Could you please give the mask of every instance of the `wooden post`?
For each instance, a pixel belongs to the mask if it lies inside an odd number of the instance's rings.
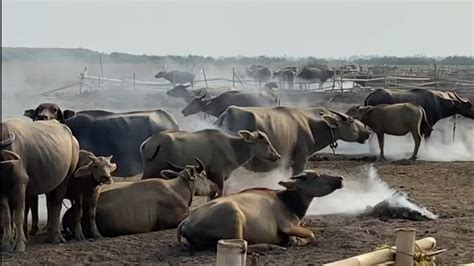
[[[97,78],[98,78],[97,82],[98,80],[98,90],[101,91],[101,81],[100,76],[99,74]]]
[[[136,75],[137,74],[133,73],[133,90],[136,90]]]
[[[201,70],[203,74],[204,79],[206,86],[207,88],[208,86],[208,84],[205,72],[204,68],[201,68]]]
[[[79,84],[79,94],[82,94],[82,88],[84,76],[83,78],[82,76]]]
[[[217,253],[216,266],[246,266],[247,241],[240,239],[227,239],[225,240],[219,240],[217,246]]]
[[[104,77],[103,68],[102,57],[100,53],[99,55],[100,65],[101,73],[101,77]]]
[[[232,70],[232,87],[235,87],[235,67],[233,67]]]
[[[384,66],[384,73],[385,77],[384,78],[384,84],[385,82],[384,87],[385,88],[387,88],[388,81],[387,80],[387,67],[385,63]]]
[[[402,228],[396,230],[396,247],[395,266],[405,266],[414,265],[415,240],[416,234],[416,230],[412,228]]]
[[[437,65],[438,64],[434,63],[434,70],[435,78],[436,86],[435,84],[437,90],[438,88],[438,78]]]

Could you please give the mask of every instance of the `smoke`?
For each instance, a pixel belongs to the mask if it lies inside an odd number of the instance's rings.
[[[376,168],[371,164],[363,167],[362,171],[346,178],[344,182],[344,187],[326,196],[314,199],[311,204],[306,214],[311,215],[342,214],[358,214],[363,212],[368,206],[372,207],[386,199],[391,207],[405,207],[415,211],[429,218],[434,219],[438,217],[425,208],[419,206],[408,200],[408,195],[405,193],[400,193],[390,188],[378,175]],[[278,184],[279,181],[288,180],[291,174],[289,170],[278,169],[265,173],[253,173],[239,167],[232,175],[230,179],[226,181],[224,190],[225,194],[233,194],[248,188],[259,187],[274,189],[283,189]],[[322,172],[326,172],[329,174],[338,174],[332,170],[323,169]]]
[[[352,214],[357,214],[363,212],[368,206],[372,207],[386,199],[391,207],[405,207],[420,213],[425,216],[432,219],[436,219],[438,217],[425,208],[419,206],[408,200],[408,195],[405,193],[398,193],[387,185],[378,175],[376,168],[371,164],[366,166],[360,177],[355,179],[351,178],[344,181],[344,187],[324,197],[314,199],[307,212],[308,215],[341,214],[339,213]]]
[[[455,136],[453,142],[453,122],[452,118],[447,118],[440,121],[435,125],[432,135],[428,140],[422,140],[418,155],[418,159],[428,161],[474,161],[474,120],[458,116],[456,124]],[[414,147],[414,141],[410,133],[404,136],[393,136],[385,134],[384,148],[386,158],[392,160],[397,160],[411,157]],[[379,155],[379,150],[377,137],[373,134],[366,144],[351,143],[340,141],[335,153],[346,154],[364,154]],[[332,152],[328,147],[320,152]]]

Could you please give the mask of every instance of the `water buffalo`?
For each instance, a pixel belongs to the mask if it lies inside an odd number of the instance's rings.
[[[314,197],[321,197],[329,194],[343,186],[343,177],[320,174],[310,171],[305,171],[304,173],[291,177],[291,181],[282,181],[278,183],[287,189],[283,190],[274,190],[257,188],[245,190],[240,193],[216,199],[191,211],[188,217],[181,222],[177,230],[178,242],[184,247],[194,249],[202,249],[215,248],[218,240],[223,239],[244,239],[250,244],[291,245],[301,246],[311,243],[315,238],[314,233],[309,229],[302,226],[301,221]],[[187,245],[182,241],[183,236],[190,245]]]
[[[206,172],[198,159],[198,166],[189,165],[179,170],[176,165],[170,163],[170,167],[179,171],[169,170],[163,170],[160,174],[170,180],[155,178],[130,182],[116,182],[110,185],[102,187],[99,195],[96,213],[96,222],[98,230],[103,236],[114,236],[147,232],[175,228],[188,215],[193,195],[204,196],[214,195],[217,191],[217,186],[206,178]],[[72,213],[68,209],[63,218],[63,228],[71,230],[73,227]],[[89,228],[89,220],[84,218],[82,222],[85,229]]]
[[[428,123],[433,127],[441,119],[458,114],[469,118],[474,119],[474,110],[471,102],[467,99],[463,99],[455,92],[446,92],[424,89],[397,90],[393,89],[377,89],[369,94],[364,101],[364,106],[375,106],[381,104],[410,103],[415,103],[421,106],[425,110]],[[431,136],[432,128],[426,128],[426,132],[421,132],[427,137]]]
[[[277,78],[277,79],[280,83],[280,87],[283,88],[285,83],[288,85],[288,89],[293,89],[294,85],[294,80],[295,78],[298,74],[298,70],[294,67],[286,67],[277,71],[273,71],[273,76]]]
[[[380,160],[384,160],[384,134],[400,136],[411,133],[415,142],[414,150],[410,160],[415,160],[417,155],[423,133],[431,129],[424,110],[421,106],[410,103],[401,103],[399,104],[382,104],[374,107],[370,106],[360,107],[362,106],[354,106],[349,109],[346,114],[358,119],[372,129],[376,134],[378,138],[380,150]]]
[[[155,76],[156,79],[162,78],[168,80],[175,88],[176,84],[179,84],[190,83],[192,87],[193,85],[194,87],[194,82],[195,74],[191,72],[174,70],[168,72],[164,71],[158,72]]]
[[[200,97],[205,96],[205,98],[211,98],[228,91],[238,91],[238,89],[231,87],[223,87],[215,88],[205,87],[195,90],[190,90],[186,89],[191,86],[189,85],[177,85],[177,86],[167,92],[167,95],[170,96],[174,97],[181,98],[187,103],[191,102],[195,97]]]
[[[254,157],[264,161],[276,161],[281,157],[271,143],[265,133],[258,131],[251,132],[244,130],[238,132],[238,136],[233,136],[212,128],[194,132],[178,131],[157,133],[144,142],[141,147],[141,152],[144,163],[144,169],[143,178],[145,179],[159,176],[160,172],[167,167],[166,161],[176,162],[181,165],[189,164],[196,157],[200,158],[203,162],[209,179],[218,185],[219,191],[219,197],[223,192],[224,181],[228,179],[234,170]]]
[[[321,88],[323,85],[327,80],[335,75],[335,71],[326,69],[310,67],[305,67],[298,73],[298,77],[302,80],[306,81],[309,85],[309,83],[313,83],[317,80],[320,82],[319,85]]]
[[[25,250],[26,239],[23,227],[24,222],[25,202],[26,198],[41,194],[46,193],[48,205],[48,241],[55,243],[64,242],[59,226],[60,213],[62,201],[66,194],[68,181],[72,178],[78,161],[79,153],[79,144],[71,133],[70,129],[56,121],[27,122],[17,119],[13,119],[2,122],[2,138],[6,143],[11,142],[7,148],[2,140],[1,181],[1,192],[3,233],[2,246],[8,250],[21,251]],[[15,238],[13,236],[12,219],[14,224]],[[15,136],[14,141],[9,140],[8,136]]]
[[[364,143],[370,135],[370,130],[366,128],[361,122],[343,114],[322,108],[310,108],[306,109],[294,107],[287,107],[283,106],[271,108],[259,107],[241,107],[231,106],[215,121],[215,125],[229,132],[234,133],[240,130],[259,130],[265,132],[276,149],[281,154],[282,159],[279,163],[275,162],[262,161],[256,158],[253,159],[243,166],[249,170],[259,172],[265,172],[276,168],[281,165],[292,169],[294,175],[303,172],[308,157],[327,146],[333,144],[340,139],[346,141]],[[323,111],[322,119],[318,114]]]
[[[217,117],[220,115],[231,105],[244,107],[257,106],[280,106],[280,101],[279,96],[269,90],[265,90],[267,91],[255,92],[229,91],[221,94],[213,98],[208,99],[204,96],[194,98],[182,111],[183,116],[188,116],[199,112],[203,112],[212,116]]]
[[[114,163],[118,165],[115,175],[120,176],[129,176],[137,174],[142,171],[142,164],[139,149],[142,142],[153,134],[166,130],[178,130],[179,126],[173,116],[167,112],[162,110],[140,111],[121,113],[117,113],[100,110],[88,110],[76,112],[69,110],[62,110],[57,104],[49,103],[42,103],[35,109],[30,109],[25,111],[24,115],[34,120],[34,121],[55,119],[67,125],[79,142],[81,149],[89,151],[98,156],[106,156],[113,155]]]
[[[83,207],[88,210],[87,215],[90,225],[90,233],[93,238],[100,238],[101,236],[97,228],[95,220],[96,214],[96,208],[99,194],[100,186],[104,184],[109,184],[113,183],[111,173],[117,168],[116,164],[110,162],[112,156],[106,157],[101,156],[97,157],[88,151],[80,150],[79,159],[74,176],[76,176],[71,179],[67,189],[66,198],[70,199],[72,203],[72,208],[74,219],[74,225],[73,230],[76,240],[85,240],[81,224],[83,213]]]
[[[260,89],[261,87],[261,83],[263,82],[267,82],[271,79],[272,75],[272,71],[267,67],[262,65],[254,64],[253,65],[252,64],[248,70],[247,68],[247,75],[248,75],[258,82],[259,86]]]

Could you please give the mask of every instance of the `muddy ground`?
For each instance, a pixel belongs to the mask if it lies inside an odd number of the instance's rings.
[[[437,239],[439,248],[447,249],[446,253],[438,256],[437,261],[441,263],[466,263],[474,261],[474,162],[424,162],[420,161],[410,165],[399,165],[392,162],[374,163],[381,178],[395,189],[407,192],[419,204],[426,207],[439,216],[438,220],[418,222],[402,220],[382,220],[371,218],[363,218],[346,215],[331,215],[307,217],[305,222],[317,236],[316,241],[305,247],[293,247],[284,252],[271,252],[263,254],[249,254],[248,260],[257,257],[260,263],[271,264],[318,264],[337,260],[373,250],[386,244],[394,245],[394,229],[404,227],[412,227],[417,229],[417,238],[430,236]],[[97,263],[124,263],[215,264],[215,253],[211,251],[192,254],[181,250],[175,239],[175,229],[165,231],[80,242],[73,241],[60,245],[42,244],[43,236],[35,236],[23,254],[2,254],[2,264],[33,264],[54,263],[58,264]],[[353,160],[346,156],[318,156],[319,160],[310,162],[310,167],[337,172],[346,176],[352,172],[356,172],[368,162]],[[348,171],[342,170],[341,164]]]

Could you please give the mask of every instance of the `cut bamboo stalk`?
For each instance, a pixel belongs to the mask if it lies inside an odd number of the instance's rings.
[[[414,264],[414,251],[416,232],[415,228],[402,228],[396,230],[396,251],[395,266],[406,266]]]
[[[245,266],[246,264],[247,242],[242,239],[223,239],[218,241],[217,248],[217,253],[216,266]]]

